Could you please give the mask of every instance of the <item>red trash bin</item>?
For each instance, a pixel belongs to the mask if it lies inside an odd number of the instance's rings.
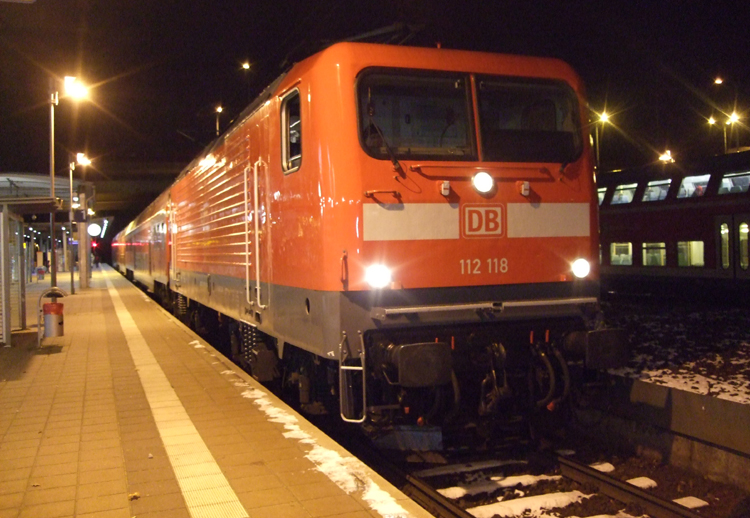
[[[64,336],[63,305],[62,303],[43,303],[44,327],[44,338]]]

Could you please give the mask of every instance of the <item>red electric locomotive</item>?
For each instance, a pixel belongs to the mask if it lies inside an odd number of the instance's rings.
[[[184,170],[172,186],[115,239],[117,268],[152,291],[198,328],[226,330],[234,355],[257,379],[294,387],[302,407],[313,411],[335,403],[345,421],[440,423],[460,407],[478,409],[480,414],[496,414],[510,398],[543,408],[565,396],[570,386],[567,359],[578,353],[590,368],[609,367],[623,360],[624,348],[614,333],[596,329],[599,312],[597,204],[581,79],[565,64],[557,60],[446,50],[341,42],[297,64],[267,88],[218,139]]]

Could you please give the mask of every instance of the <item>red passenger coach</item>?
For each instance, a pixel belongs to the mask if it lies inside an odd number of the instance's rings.
[[[600,175],[599,181],[602,275],[608,289],[657,293],[666,288],[707,294],[714,290],[726,297],[727,289],[745,290],[750,276],[750,263],[748,249],[748,230],[750,223],[750,151],[707,158],[690,164],[661,164],[643,168]]]
[[[565,397],[570,383],[566,357],[580,352],[589,368],[607,367],[622,359],[624,349],[608,331],[594,330],[598,315],[597,206],[581,81],[565,63],[555,60],[458,51],[347,43],[337,44],[297,64],[265,90],[209,148],[183,171],[172,187],[117,237],[117,268],[156,293],[200,330],[227,334],[232,353],[256,378],[294,388],[303,409],[321,409],[337,404],[345,421],[441,423],[461,405],[490,415],[501,410],[503,401],[521,398],[540,408]]]

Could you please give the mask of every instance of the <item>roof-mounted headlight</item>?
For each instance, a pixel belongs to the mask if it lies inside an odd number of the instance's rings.
[[[483,171],[477,173],[472,179],[472,184],[477,191],[482,194],[486,194],[492,191],[494,188],[495,183],[493,177],[488,173]]]

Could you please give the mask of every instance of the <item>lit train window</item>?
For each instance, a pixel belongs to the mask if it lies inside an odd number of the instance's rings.
[[[740,266],[743,270],[747,270],[750,264],[750,258],[748,252],[748,234],[749,228],[748,223],[744,222],[739,225],[739,237],[738,242],[739,248],[739,260]]]
[[[683,267],[704,267],[704,241],[684,241],[677,243],[678,261],[678,266]]]
[[[750,184],[750,171],[746,172],[724,174],[717,194],[742,193],[746,193]]]
[[[632,265],[632,243],[611,243],[610,248],[610,265]]]
[[[666,266],[666,243],[662,242],[656,242],[652,243],[643,243],[643,253],[642,260],[644,266]]]
[[[599,205],[602,205],[604,199],[606,194],[607,189],[606,187],[602,187],[597,189],[598,197],[598,201]]]
[[[730,267],[730,256],[729,233],[729,225],[726,223],[722,223],[720,226],[721,252],[721,262],[722,268],[726,270]]]
[[[539,162],[568,163],[574,161],[580,154],[582,147],[578,102],[575,93],[566,83],[554,81],[542,81],[517,78],[478,76],[477,80],[479,113],[484,159],[490,161],[517,162]]]
[[[677,198],[700,197],[704,195],[710,177],[709,173],[704,175],[690,176],[683,178],[683,179],[678,191]]]
[[[300,168],[302,151],[301,142],[301,120],[300,97],[298,90],[294,90],[283,99],[281,104],[282,146],[282,162],[283,170],[287,173],[295,171]]]
[[[358,79],[357,88],[360,141],[366,152],[375,158],[393,160],[398,158],[413,159],[467,160],[476,158],[468,77],[462,75],[404,70],[373,68],[365,71]]]
[[[611,203],[612,205],[619,204],[626,204],[632,202],[634,197],[635,191],[638,183],[633,183],[631,184],[626,184],[618,185],[615,189]]]
[[[644,202],[665,200],[671,183],[671,179],[667,179],[665,180],[655,180],[648,183],[643,195],[642,201]]]

